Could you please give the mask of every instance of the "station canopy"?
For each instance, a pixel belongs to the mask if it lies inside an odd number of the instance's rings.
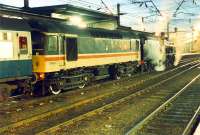
[[[114,23],[117,19],[117,16],[115,15],[105,13],[92,10],[79,7],[74,6],[72,5],[67,4],[63,5],[58,5],[52,6],[38,7],[29,9],[33,12],[39,14],[50,16],[57,18],[64,19],[70,19],[70,17],[78,16],[82,18],[81,19],[88,24],[88,23],[97,22],[110,21],[114,21]]]

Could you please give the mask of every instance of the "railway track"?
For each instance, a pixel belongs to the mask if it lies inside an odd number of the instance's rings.
[[[179,65],[178,63],[178,67],[180,67],[185,64],[187,65],[187,63],[189,63],[193,61],[199,60],[199,58],[189,58],[191,57],[184,59],[180,60]],[[13,96],[9,97],[9,102],[12,102],[14,100],[19,101],[24,99],[29,100],[27,99],[32,99],[30,98],[25,97],[27,96],[21,95],[15,95],[17,96]],[[108,84],[115,83],[119,82],[119,80],[110,81],[106,80],[109,81],[105,83],[104,81],[104,84]],[[135,73],[134,78],[142,75],[149,74],[146,72],[143,73],[141,74],[142,73],[136,74]],[[130,77],[126,77],[120,80],[120,82],[124,81],[123,82],[130,80]],[[98,84],[103,82],[102,81],[98,81],[92,85],[94,85],[94,87],[99,86]],[[0,105],[2,104],[1,102]],[[91,88],[90,86],[89,88]]]
[[[193,55],[183,55],[180,61],[179,60],[179,64],[180,64],[191,61],[191,60],[195,60],[199,59],[200,55],[200,54],[197,54]]]
[[[148,98],[150,92],[154,92],[153,93],[157,90],[159,90],[155,88],[158,87],[165,83],[166,82],[175,78],[181,75],[197,66],[198,65],[195,65],[190,68],[180,72],[160,82],[150,86],[144,89],[132,94],[127,96],[101,107],[84,114],[67,121],[60,124],[38,133],[38,135],[55,134],[65,134],[63,133],[70,134],[75,134],[68,131],[71,125],[75,125],[78,123],[82,123],[82,121],[87,121],[87,118],[96,120],[97,117],[93,118],[94,115],[97,115],[103,113],[103,112],[112,108],[120,107],[126,103],[131,100],[135,100],[137,98],[144,98],[144,96]],[[161,96],[166,97],[167,95],[171,95],[175,92],[165,91],[166,92],[161,91],[160,93],[159,91],[159,98],[157,92],[157,96],[153,95],[154,96],[150,98],[154,98],[153,99],[155,103],[155,98],[157,98],[156,102],[161,101]],[[90,133],[90,131],[86,133],[86,134]],[[76,130],[76,127],[75,129],[72,130]],[[81,133],[80,131],[79,134]]]
[[[112,106],[126,101],[127,100],[134,98],[141,95],[145,93],[149,93],[151,90],[152,89],[160,85],[161,85],[167,81],[176,77],[192,69],[198,65],[195,65],[188,69],[186,69],[182,71],[180,71],[174,75],[170,77],[168,76],[165,77],[168,79],[165,79],[162,81],[153,85],[151,85],[148,87],[137,92],[135,92],[130,95],[131,94],[126,95],[122,95],[124,96],[119,98],[121,99],[116,99],[109,102],[104,99],[103,103],[106,103],[106,105],[103,104],[103,105],[97,107],[97,109],[91,108],[93,109],[86,110],[89,112],[85,112],[82,114],[80,114],[71,119],[70,119],[66,122],[64,122],[64,125],[66,125],[66,123],[71,124],[75,122],[75,121],[79,121],[91,115],[93,115],[102,111],[103,111],[108,108],[112,107]],[[45,131],[38,134],[47,134],[45,133],[50,131],[50,135],[51,134],[55,133],[54,131],[56,131],[61,127],[59,126],[63,126],[63,122],[61,125],[48,129],[48,131]],[[52,119],[52,115],[51,114],[51,118],[45,119],[46,123],[49,123],[53,121],[54,120],[59,121],[60,124],[60,120],[56,118]],[[19,129],[18,133],[23,133],[29,131],[29,132],[34,130],[32,128],[36,128],[31,124],[31,130],[24,130],[22,131],[20,127],[20,131]],[[71,114],[73,112],[70,112],[69,110],[64,113],[62,117],[60,114],[60,119],[66,118],[66,113]],[[33,125],[37,125],[40,123],[40,124],[44,122],[41,121],[41,123],[39,122],[38,121]],[[95,104],[98,104],[97,100]],[[110,96],[108,99],[111,100]],[[76,111],[80,111],[79,109]],[[73,114],[75,111],[75,110],[74,109]],[[78,107],[77,105],[76,110]],[[48,120],[51,119],[50,121]],[[81,107],[83,107],[82,105]],[[56,117],[58,117],[57,115]],[[28,128],[30,128],[29,126]],[[42,128],[41,130],[43,130]],[[77,115],[77,112],[76,113]],[[52,131],[53,130],[53,133]]]
[[[127,81],[131,81],[135,78],[146,74],[150,74],[146,72],[143,73],[136,74],[132,77],[127,77],[123,78],[120,80],[112,80],[114,81],[105,80],[108,82],[99,81],[95,82],[92,87],[88,87],[85,89],[89,89],[95,87],[99,87],[99,83],[104,85],[105,84],[109,84],[107,85],[115,83],[122,82],[122,83]],[[179,68],[180,67],[181,67],[185,66],[194,61],[198,61],[200,59],[198,58],[189,58],[181,60],[178,66],[174,68],[174,67],[170,70],[166,72],[164,72],[164,74],[168,72],[170,72]],[[25,97],[27,96],[21,95],[15,95],[17,96],[12,96],[10,97],[8,102],[17,101],[19,101],[25,99],[26,99],[26,100],[30,98]],[[1,102],[0,104],[2,104]],[[159,74],[160,76],[160,73]]]
[[[192,125],[194,125],[195,121],[195,120],[198,116],[198,114],[200,111],[200,94],[199,90],[200,78],[200,74],[199,74],[190,82],[183,88],[179,91],[172,97],[160,106],[154,111],[149,115],[130,130],[127,134],[128,135],[162,135],[187,135],[191,134]]]
[[[57,99],[55,100],[56,102],[59,98],[59,101],[66,98],[70,98],[68,96],[69,93],[71,97],[72,96],[76,94],[78,95],[84,93],[89,93],[91,89],[97,89],[102,86],[104,87],[111,85],[119,85],[130,82],[135,84],[133,85],[137,86],[135,85],[140,85],[146,82],[156,78],[174,71],[187,66],[193,63],[198,62],[198,60],[194,61],[195,60],[192,60],[188,63],[188,61],[179,65],[180,66],[171,69],[167,71],[161,72],[162,73],[158,72],[148,73],[138,74],[132,77],[122,78],[124,79],[119,80],[115,80],[106,82],[102,82],[99,84],[95,84],[86,88],[68,92],[66,93],[62,93],[62,95],[54,96],[43,97],[41,98],[36,97],[36,98],[20,96],[11,97],[9,101],[4,103],[0,103],[0,107],[5,109],[2,111],[4,111],[10,113],[10,111],[8,110],[6,110],[6,108],[21,108],[19,107],[25,108],[29,106],[37,106],[37,104],[43,103],[47,103],[53,101],[51,100]],[[187,64],[185,64],[186,62]]]
[[[198,58],[190,58],[186,59],[180,60],[179,65],[181,64],[185,64],[185,63],[189,62],[200,59]]]
[[[191,57],[180,60],[179,65],[178,63],[178,68],[180,65],[180,67],[185,64],[189,63],[193,61],[199,60],[200,59],[195,57],[193,58],[189,58]],[[10,99],[10,101],[16,100],[20,100],[26,98],[24,95],[15,95],[17,96],[12,96],[8,99]],[[135,76],[133,77],[137,77],[140,76],[144,74],[148,74],[146,72],[142,74],[141,73],[133,75]],[[130,80],[130,77],[126,77],[121,80],[120,81],[127,81]],[[120,82],[118,81],[120,80],[114,80],[116,81],[111,81],[107,82],[108,84],[111,83]],[[93,84],[93,85],[97,85],[103,81],[98,81]]]
[[[101,95],[93,98],[94,99],[90,99],[79,102],[76,103],[78,104],[73,104],[73,105],[61,108],[55,109],[57,110],[50,111],[46,113],[35,116],[24,120],[18,121],[20,122],[15,122],[7,126],[0,128],[0,132],[3,133],[11,133],[16,131],[16,128],[21,128],[22,126],[22,129],[26,127],[26,128],[30,128],[23,125],[26,125],[31,124],[33,122],[38,122],[38,120],[45,119],[53,115],[56,115],[60,113],[64,113],[68,112],[70,113],[69,109],[73,110],[73,108],[76,108],[82,106],[83,110],[85,106],[88,105],[89,102],[94,102],[98,101],[97,104],[100,104],[100,106],[102,106],[101,103],[97,100],[102,100],[106,103],[109,102],[107,103],[114,101],[118,99],[109,99],[109,97],[113,95],[117,95],[116,93],[117,89],[115,92],[111,93],[106,93],[105,95]],[[179,67],[171,70],[167,72],[164,72],[153,77],[154,79],[157,78],[161,77],[163,75],[169,74],[171,72],[171,74],[175,74],[173,72],[179,69],[180,67]],[[189,67],[191,63],[186,65],[180,66],[185,69],[183,73],[187,71],[188,65]],[[125,96],[126,96],[131,93],[128,93],[125,95],[122,94],[124,93],[119,93],[119,96],[122,96],[118,98],[123,98],[123,96]],[[137,92],[139,93],[135,93],[135,95],[140,94],[144,92]],[[126,89],[130,91],[129,89],[133,87],[130,87]],[[19,131],[18,133],[23,133],[23,131],[21,132]],[[67,118],[70,119],[72,119],[72,117]],[[77,116],[79,115],[81,115],[82,114],[77,114]],[[171,75],[167,76],[166,77],[166,78],[170,76]],[[94,109],[93,107],[91,110]],[[25,131],[27,131],[28,130],[23,130]],[[195,63],[194,61],[193,65]],[[141,83],[142,82],[138,83],[141,84]],[[90,110],[91,109],[87,110],[90,111]],[[73,112],[74,111],[70,112],[73,113]],[[75,116],[73,116],[73,117],[77,117]],[[41,130],[43,130],[42,128]],[[135,87],[135,84],[134,85]],[[33,127],[34,129],[34,126]]]

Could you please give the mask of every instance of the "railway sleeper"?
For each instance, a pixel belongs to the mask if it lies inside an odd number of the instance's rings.
[[[150,127],[149,128],[142,132],[140,135],[146,135],[150,134],[155,135],[170,135],[170,133],[171,135],[170,130],[166,130],[169,128],[167,127],[166,126],[165,131],[163,134],[163,130],[159,129],[154,129]]]
[[[162,132],[161,127],[164,128],[162,127],[167,128],[173,127],[173,125],[158,125],[152,126],[154,125],[148,125],[146,128],[147,131],[149,131],[149,130],[154,132],[151,133],[155,132],[153,133],[158,133],[159,130],[160,131],[161,130]],[[156,131],[157,131],[157,132],[156,132]]]
[[[192,116],[193,114],[190,110],[190,112],[176,111],[171,111],[173,110],[169,111],[165,114],[172,115],[188,115]]]
[[[177,110],[181,110],[183,112],[188,112],[194,110],[196,110],[194,109],[198,107],[194,106],[183,106],[185,105],[180,106],[172,105],[177,108],[175,109]]]
[[[172,127],[172,128],[178,124],[176,123],[171,123],[158,121],[154,120],[156,121],[152,121],[150,125],[150,126],[158,128],[163,127]],[[148,124],[147,126],[149,126]],[[180,123],[180,125],[181,125],[181,124]],[[183,123],[183,125],[184,125],[184,124]]]
[[[166,119],[170,118],[168,119],[175,119],[173,118],[178,119],[187,119],[192,117],[192,115],[185,115],[179,114],[181,115],[173,114],[166,114],[161,117],[163,118],[168,118]]]
[[[173,118],[169,117],[165,118],[166,117],[161,117],[156,119],[163,122],[172,123],[176,124],[175,123],[177,124],[180,123],[187,123],[188,121],[189,120],[181,119]]]

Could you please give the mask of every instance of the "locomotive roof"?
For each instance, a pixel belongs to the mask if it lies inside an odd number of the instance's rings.
[[[99,28],[79,28],[76,26],[64,24],[63,22],[50,21],[46,22],[48,21],[31,20],[30,23],[31,27],[35,30],[43,32],[56,33],[63,33],[76,34],[80,36],[88,36],[97,37],[114,38],[139,38],[141,35],[146,36],[150,36],[151,34],[152,33],[139,32],[141,31],[127,30],[118,29],[116,30],[110,30]]]
[[[9,30],[24,31],[30,31],[31,29],[31,28],[27,22],[28,21],[26,21],[22,19],[18,19],[10,18],[0,17],[0,29],[3,30]]]
[[[84,8],[68,4],[63,4],[65,5],[57,5],[41,7],[30,8],[29,10],[34,13],[47,15],[50,16],[51,16],[52,13],[56,13],[64,15],[78,15],[84,17],[84,19],[88,20],[89,21],[94,21],[107,20],[111,20],[115,21],[117,20],[117,16],[112,14],[109,14],[94,10]]]
[[[37,31],[53,33],[61,33],[76,34],[80,36],[88,36],[104,38],[138,38],[142,35],[143,36],[152,36],[151,33],[137,31],[131,30],[125,29],[127,30],[121,29],[114,30],[110,30],[99,28],[85,28],[83,29],[76,26],[64,24],[63,22],[54,21],[34,20],[29,20],[19,19],[0,17],[0,29],[4,30],[29,31],[35,30]]]

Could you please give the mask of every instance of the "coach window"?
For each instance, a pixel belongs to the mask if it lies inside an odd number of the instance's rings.
[[[3,40],[8,40],[8,36],[7,33],[3,33]]]
[[[47,53],[50,54],[54,55],[58,54],[58,41],[57,36],[48,36],[46,40],[47,49]]]
[[[0,59],[8,59],[13,58],[13,47],[12,38],[12,34],[8,32],[0,32]]]
[[[19,39],[19,44],[20,54],[27,54],[28,52],[28,44],[27,37],[23,36],[20,36]]]

